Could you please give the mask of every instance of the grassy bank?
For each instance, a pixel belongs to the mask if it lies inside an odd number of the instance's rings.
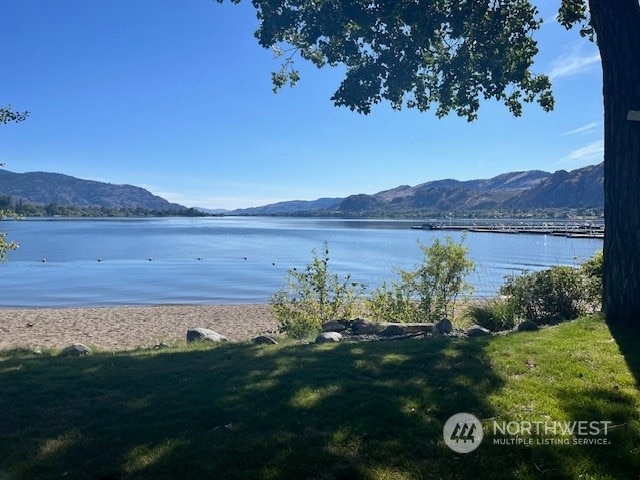
[[[123,353],[100,352],[85,358],[34,357],[18,352],[4,352],[0,359],[0,479],[37,478],[184,478],[356,478],[379,479],[452,478],[637,478],[640,473],[640,356],[635,348],[640,337],[632,332],[612,332],[600,318],[587,318],[532,333],[470,339],[439,338],[352,344],[265,346],[231,344],[214,348],[194,347]],[[501,435],[492,433],[493,422],[542,422],[611,421],[607,434],[596,436],[607,444],[576,444],[571,437],[549,435],[519,444],[496,444]],[[444,445],[442,427],[451,414],[468,411],[481,419],[486,435],[481,445],[472,453],[458,454]],[[570,438],[569,444],[548,442]]]

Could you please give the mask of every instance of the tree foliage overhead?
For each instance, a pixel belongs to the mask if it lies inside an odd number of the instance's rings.
[[[569,29],[578,24],[581,24],[581,35],[593,39],[594,31],[590,24],[590,20],[588,6],[586,0],[562,0],[558,14],[558,20],[560,24]]]
[[[503,103],[516,117],[522,113],[524,103],[536,102],[546,111],[554,107],[549,78],[533,71],[533,61],[538,50],[533,35],[543,22],[533,0],[252,0],[260,22],[256,35],[261,46],[273,49],[284,58],[281,69],[272,75],[275,89],[300,80],[294,62],[299,56],[319,66],[343,66],[346,75],[331,99],[337,104],[367,114],[376,103],[389,102],[394,109],[408,107],[423,111],[434,108],[438,117],[454,112],[470,121],[476,118],[482,100],[494,99]],[[604,245],[603,282],[603,308],[610,323],[640,323],[640,256],[635,254],[640,236],[640,188],[640,123],[635,121],[635,112],[640,111],[640,62],[640,0],[560,0],[557,20],[566,28],[579,27],[581,35],[596,41],[602,59],[604,114],[604,177],[606,230]]]
[[[14,122],[20,122],[26,120],[30,112],[23,111],[25,112],[16,112],[12,110],[11,106],[0,106],[0,124],[6,124]]]
[[[530,33],[539,28],[542,22],[535,7],[527,0],[476,0],[470,1],[428,0],[253,0],[261,23],[255,34],[262,46],[273,49],[284,58],[282,68],[273,74],[275,88],[296,83],[300,76],[293,63],[297,55],[320,67],[344,65],[347,74],[332,98],[336,105],[345,106],[361,113],[369,113],[372,105],[388,100],[394,109],[407,107],[423,111],[436,107],[435,113],[440,117],[453,112],[470,120],[476,119],[481,99],[493,99],[503,102],[514,115],[521,115],[523,102],[538,102],[546,111],[553,108],[549,77],[533,73],[531,68],[538,48]]]
[[[4,125],[13,122],[20,122],[26,120],[30,112],[14,112],[9,104],[8,106],[0,106],[0,125]],[[6,235],[4,232],[0,232],[0,262],[6,261],[8,251],[17,249],[19,245],[17,242],[11,242],[6,240]],[[8,215],[3,208],[0,208],[0,220],[2,220]],[[0,164],[0,168],[4,166],[4,164]]]

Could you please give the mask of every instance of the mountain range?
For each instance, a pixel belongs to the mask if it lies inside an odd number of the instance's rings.
[[[282,202],[254,208],[236,210],[227,213],[238,215],[281,215],[328,214],[350,216],[373,216],[439,213],[455,211],[459,212],[484,211],[496,209],[532,211],[538,209],[567,208],[604,208],[604,178],[603,163],[570,171],[561,170],[551,173],[537,170],[510,172],[488,179],[462,181],[451,179],[432,181],[413,186],[404,185],[370,195],[366,194],[351,195],[345,198],[324,198],[313,201],[298,201]]]
[[[413,186],[404,185],[373,194],[357,194],[342,198],[322,198],[311,201],[294,200],[257,207],[228,211],[215,210],[228,215],[288,215],[399,216],[495,210],[514,210],[527,211],[562,208],[577,209],[603,208],[604,202],[604,180],[603,163],[570,171],[560,170],[553,173],[537,170],[510,172],[488,179],[462,181],[451,179],[432,181]],[[10,196],[14,203],[21,201],[38,205],[58,204],[80,207],[137,208],[152,210],[182,210],[188,207],[170,202],[140,187],[129,185],[117,185],[90,180],[85,180],[57,173],[36,172],[18,173],[0,170],[0,195]]]
[[[38,205],[45,205],[54,204],[63,206],[120,208],[156,210],[185,210],[187,207],[168,201],[140,187],[129,185],[118,185],[83,179],[57,173],[38,172],[16,173],[0,169],[0,195],[10,196],[13,203],[22,202]]]

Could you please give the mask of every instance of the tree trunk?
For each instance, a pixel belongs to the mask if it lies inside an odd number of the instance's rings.
[[[628,116],[630,111],[640,111],[640,7],[637,0],[589,0],[591,19],[601,56],[603,69],[604,123],[604,166],[605,218],[606,226],[604,244],[603,290],[603,307],[608,322],[613,324],[640,323],[640,121],[632,121]]]

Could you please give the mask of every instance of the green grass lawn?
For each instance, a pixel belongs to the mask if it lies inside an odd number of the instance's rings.
[[[585,318],[541,331],[475,339],[436,338],[351,344],[263,346],[232,344],[211,348],[203,346],[120,353],[100,352],[85,358],[35,357],[19,352],[0,353],[0,479],[241,478],[273,479],[292,478],[344,479],[493,478],[640,478],[640,413],[638,333],[612,332],[600,318]],[[493,423],[611,421],[607,434],[597,436],[607,445],[580,445],[561,435],[530,438],[530,443],[496,444],[501,434],[492,434]],[[482,421],[485,437],[480,447],[465,455],[448,449],[443,439],[442,427],[451,414],[469,411]],[[569,440],[569,445],[544,443],[551,440]]]

